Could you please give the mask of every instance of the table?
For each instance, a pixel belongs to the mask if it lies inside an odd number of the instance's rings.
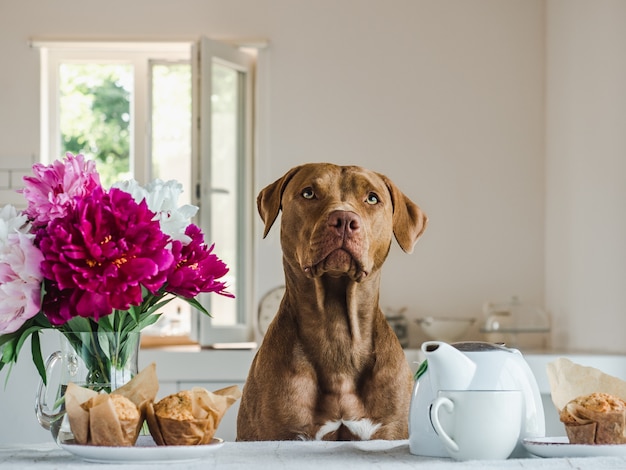
[[[205,470],[209,469],[230,470],[249,468],[264,470],[294,469],[299,470],[330,470],[383,469],[473,470],[532,469],[551,470],[626,469],[626,457],[553,458],[549,459],[533,458],[486,461],[455,462],[449,459],[440,459],[416,456],[409,453],[408,441],[326,442],[281,441],[277,442],[227,442],[219,449],[198,461],[174,464],[170,462],[160,464],[118,464],[114,466],[101,465],[85,462],[58,447],[53,443],[19,446],[0,446],[0,466],[1,470],[58,469],[92,469],[96,467],[135,470],[149,470],[153,468],[166,467]]]

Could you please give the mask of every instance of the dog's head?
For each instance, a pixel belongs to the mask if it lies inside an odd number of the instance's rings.
[[[310,163],[293,168],[280,178],[263,189],[258,195],[257,202],[259,213],[265,224],[264,238],[282,209],[281,242],[285,258],[299,266],[309,278],[326,274],[333,276],[347,275],[359,282],[382,265],[388,253],[393,235],[405,253],[410,253],[427,225],[427,216],[385,176],[356,166],[341,166],[325,163]]]

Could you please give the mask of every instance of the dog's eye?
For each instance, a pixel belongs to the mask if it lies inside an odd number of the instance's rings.
[[[375,193],[371,192],[370,192],[367,197],[366,201],[368,204],[373,205],[378,204],[379,200],[378,196]]]
[[[315,194],[312,188],[308,187],[301,192],[303,198],[308,199],[314,199],[315,195]]]

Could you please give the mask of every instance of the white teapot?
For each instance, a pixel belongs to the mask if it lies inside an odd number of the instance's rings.
[[[521,390],[523,397],[523,405],[520,436],[520,442],[524,437],[545,437],[545,417],[540,392],[535,378],[520,351],[497,344],[484,342],[463,342],[450,344],[438,341],[429,341],[422,344],[422,351],[427,359],[419,367],[413,391],[409,415],[409,449],[412,454],[425,456],[444,457],[448,456],[432,425],[429,412],[431,402],[437,397],[439,390]],[[528,454],[519,442],[512,456],[517,457]]]

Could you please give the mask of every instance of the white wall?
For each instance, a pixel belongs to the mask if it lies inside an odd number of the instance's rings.
[[[547,134],[546,159],[547,166],[546,229],[546,301],[554,317],[554,345],[576,349],[601,349],[624,353],[626,348],[624,340],[626,296],[626,27],[626,2],[615,0],[591,1],[550,0],[548,4],[547,67]]]
[[[544,26],[542,2],[494,1],[321,2],[286,2],[278,11],[285,19],[272,33],[268,119],[269,141],[264,155],[269,167],[260,175],[260,181],[269,182],[291,166],[306,161],[328,160],[360,164],[386,173],[429,214],[430,225],[413,255],[405,255],[394,245],[383,278],[382,305],[409,307],[408,315],[479,315],[484,299],[505,299],[516,293],[529,302],[544,304],[543,257],[544,218],[543,103]],[[261,246],[270,248],[260,254],[260,267],[274,266],[279,257],[277,230]],[[260,292],[270,288],[274,277],[260,280]],[[419,329],[413,328],[414,342],[420,344]]]
[[[0,168],[27,167],[39,157],[39,66],[37,50],[28,47],[29,38],[60,39],[185,39],[206,35],[215,38],[267,38],[271,46],[264,52],[268,67],[261,74],[260,143],[257,190],[274,180],[291,166],[312,160],[359,164],[387,174],[429,214],[431,224],[412,256],[394,246],[383,277],[382,305],[408,308],[407,315],[480,315],[482,303],[488,299],[506,299],[513,293],[534,304],[544,304],[544,100],[544,5],[541,0],[393,1],[187,0],[180,2],[145,0],[107,2],[107,6],[68,0],[43,2],[32,0],[3,0],[0,4],[0,57],[10,58],[10,73],[0,74]],[[258,296],[283,281],[277,229],[263,242],[255,220],[260,248],[257,263]],[[422,341],[417,325],[412,325],[415,345]]]

